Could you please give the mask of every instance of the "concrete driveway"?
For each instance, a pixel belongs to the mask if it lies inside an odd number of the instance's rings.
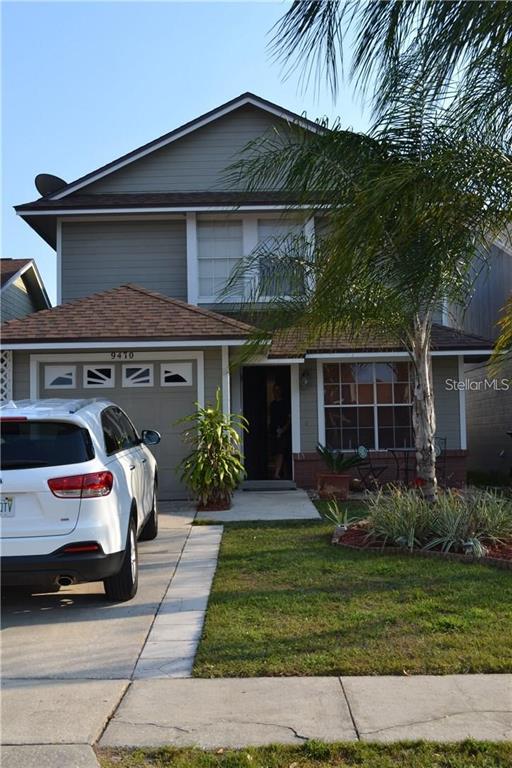
[[[7,745],[46,745],[91,744],[96,741],[127,687],[154,621],[155,615],[172,578],[191,528],[192,511],[178,514],[160,514],[160,533],[155,541],[142,543],[139,550],[141,562],[138,595],[129,603],[111,604],[106,601],[101,583],[74,586],[52,593],[20,597],[7,592],[3,595],[1,659],[2,663],[2,744]],[[29,767],[30,761],[28,752],[22,763],[18,749],[6,748],[2,755],[2,764]],[[170,512],[169,506],[161,505],[161,512]],[[48,756],[51,765],[56,756]]]

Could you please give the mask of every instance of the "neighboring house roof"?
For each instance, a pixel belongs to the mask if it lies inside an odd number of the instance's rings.
[[[88,296],[24,318],[8,321],[2,325],[2,340],[5,346],[15,343],[55,343],[95,341],[128,341],[159,340],[171,342],[182,340],[223,340],[247,338],[253,328],[241,322],[134,285],[124,285],[117,288]]]
[[[34,260],[30,259],[18,259],[2,258],[0,261],[0,288],[2,292],[21,277],[34,302],[39,309],[51,308],[51,303]]]
[[[2,258],[0,261],[0,284],[2,288],[14,278],[18,276],[18,273],[31,264],[32,260],[30,259],[16,259]]]
[[[358,337],[348,334],[327,334],[313,343],[307,345],[307,354],[336,353],[364,353],[397,352],[403,351],[404,347],[399,341],[384,334],[365,334]],[[432,341],[431,348],[434,353],[452,352],[456,354],[486,353],[491,351],[494,343],[487,339],[434,323],[432,330]],[[300,331],[289,331],[278,335],[274,340],[269,357],[278,358],[288,357],[295,358],[304,354],[304,344],[300,339]]]
[[[286,119],[316,132],[326,130],[319,124],[269,101],[249,92],[246,92],[225,103],[144,145],[69,183],[64,187],[46,197],[53,199],[61,199],[85,185],[89,184],[166,145],[241,107],[251,105],[263,110],[278,117]]]

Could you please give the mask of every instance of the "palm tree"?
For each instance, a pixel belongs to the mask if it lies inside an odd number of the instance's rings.
[[[380,116],[391,110],[396,99],[401,100],[404,86],[414,80],[432,105],[451,103],[453,120],[477,125],[483,134],[489,134],[512,155],[512,3],[507,0],[393,0],[366,2],[359,0],[295,0],[276,26],[272,44],[277,56],[295,68],[300,67],[307,78],[317,63],[319,75],[326,76],[335,93],[347,48],[346,38],[355,35],[351,74],[364,93],[372,87],[375,115]],[[509,302],[502,323],[504,329],[498,343],[499,356],[511,351],[512,345],[506,334],[507,323],[512,325],[512,303]]]
[[[435,416],[430,347],[433,317],[447,302],[463,306],[471,292],[476,251],[484,264],[487,244],[504,228],[512,203],[512,162],[498,148],[482,144],[478,132],[452,126],[449,115],[440,115],[418,92],[405,94],[401,103],[395,102],[392,114],[385,114],[367,136],[340,129],[339,124],[313,133],[289,126],[251,143],[229,173],[230,181],[244,184],[248,191],[283,188],[294,201],[294,208],[308,205],[329,222],[328,232],[313,244],[298,236],[265,245],[239,264],[225,290],[225,295],[245,295],[241,306],[247,313],[262,297],[275,296],[256,317],[261,330],[254,338],[256,346],[271,333],[292,333],[306,348],[314,338],[350,333],[363,339],[367,335],[392,337],[408,351],[414,376],[413,421],[418,474],[428,499],[436,496],[435,449]],[[278,297],[285,290],[287,298]]]
[[[352,66],[352,75],[365,92],[372,85],[374,105],[379,113],[393,104],[404,69],[420,71],[422,86],[426,95],[436,102],[440,97],[455,98],[466,119],[477,121],[510,140],[512,128],[512,4],[506,0],[391,0],[368,2],[357,0],[295,0],[276,26],[272,43],[276,55],[295,68],[300,67],[307,78],[317,63],[319,75],[326,76],[335,93],[347,46],[347,39],[354,35]]]

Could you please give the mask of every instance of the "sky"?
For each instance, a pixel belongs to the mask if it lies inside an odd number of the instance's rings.
[[[307,112],[308,117],[340,117],[344,126],[364,131],[368,124],[368,114],[347,84],[342,87],[335,102],[328,89],[303,88],[298,71],[285,78],[280,64],[273,61],[268,49],[271,28],[287,9],[287,2],[67,2],[1,2],[2,62],[2,257],[35,258],[53,303],[56,295],[56,253],[14,212],[13,206],[38,198],[33,179],[40,172],[52,173],[70,181],[198,116],[247,90],[299,113]]]

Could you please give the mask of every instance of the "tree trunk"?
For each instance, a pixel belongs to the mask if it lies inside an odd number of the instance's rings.
[[[413,425],[415,440],[417,476],[423,493],[426,499],[434,501],[437,496],[435,437],[436,427],[432,378],[432,366],[430,352],[430,325],[423,321],[418,320],[415,324],[415,329],[412,347],[412,355],[414,371],[413,416]]]

